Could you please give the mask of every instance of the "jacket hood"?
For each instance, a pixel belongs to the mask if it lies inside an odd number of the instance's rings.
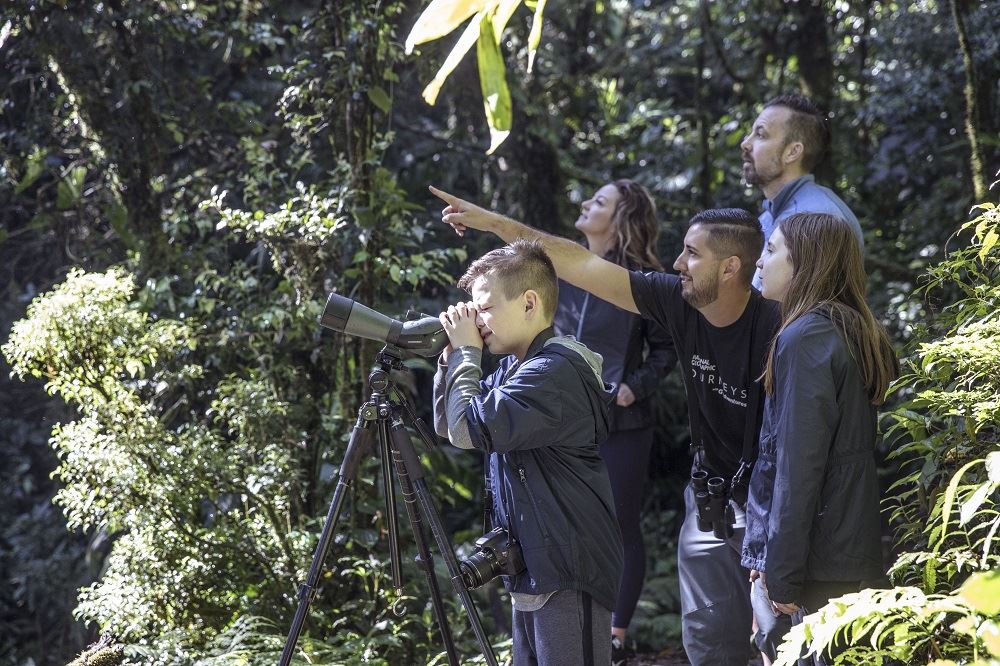
[[[544,347],[561,355],[568,359],[585,379],[585,385],[592,404],[596,427],[596,442],[599,446],[607,437],[610,431],[610,409],[616,397],[616,387],[605,383],[602,378],[603,357],[576,340],[573,335],[551,337],[545,341]]]

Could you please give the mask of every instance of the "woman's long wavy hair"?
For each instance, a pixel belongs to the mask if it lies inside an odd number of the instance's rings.
[[[663,271],[663,267],[656,255],[656,248],[659,231],[655,204],[647,190],[641,185],[629,179],[620,179],[613,182],[619,193],[620,197],[612,217],[612,224],[614,231],[614,245],[605,257],[623,267],[643,270],[652,269]]]
[[[858,240],[850,225],[844,219],[828,214],[800,213],[781,220],[778,225],[785,239],[793,269],[788,290],[782,302],[782,322],[779,333],[808,312],[821,311],[830,318],[848,345],[851,354],[857,364],[870,400],[875,405],[883,404],[889,386],[898,373],[898,361],[885,329],[875,318],[865,300],[866,275]],[[774,387],[774,357],[776,341],[772,341],[764,375],[764,386],[768,394],[772,394]]]

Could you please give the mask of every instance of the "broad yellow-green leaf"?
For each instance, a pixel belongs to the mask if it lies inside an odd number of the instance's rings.
[[[528,72],[532,72],[533,63],[541,38],[543,19],[543,15],[546,3],[546,0],[538,0],[533,17],[532,25],[528,41]]]
[[[978,612],[988,616],[1000,615],[1000,569],[995,571],[975,573],[963,584],[959,591],[958,596],[972,608]]]
[[[989,529],[983,541],[981,564],[982,567],[987,567],[989,563],[991,552],[992,554],[992,544],[1000,527],[1000,517],[994,517]]]
[[[492,22],[495,40],[499,45],[502,34],[515,10],[522,2],[522,0],[500,0],[493,14]]]
[[[484,16],[483,11],[474,16],[432,81],[426,86],[422,93],[423,99],[430,105],[434,105],[441,88],[447,78],[458,65],[479,37],[480,31],[480,25]]]
[[[432,81],[426,86],[422,93],[423,99],[430,105],[434,105],[441,88],[447,79],[479,38],[481,22],[488,12],[484,10],[474,16],[453,48]],[[495,37],[499,42],[499,37],[516,8],[521,4],[522,0],[501,0],[492,19]]]
[[[988,496],[994,491],[996,487],[994,483],[986,482],[979,486],[972,495],[962,506],[960,512],[960,524],[964,525],[969,522],[979,509]]]
[[[948,523],[950,519],[950,515],[955,499],[959,484],[966,471],[976,464],[983,462],[983,459],[977,459],[967,463],[961,467],[951,479],[945,493],[941,516],[942,522],[940,538],[935,548],[935,553],[942,546],[946,536]]]
[[[991,229],[985,234],[982,242],[982,246],[979,253],[979,259],[982,260],[989,254],[1000,238],[995,230]]]
[[[405,50],[407,54],[411,53],[414,46],[440,38],[452,32],[467,19],[474,15],[497,5],[497,0],[433,0],[420,16],[406,39]]]
[[[480,81],[486,114],[491,136],[491,144],[487,154],[492,154],[510,133],[512,118],[511,98],[505,75],[505,66],[493,29],[491,17],[486,15],[480,23],[480,36],[477,42],[477,57]]]
[[[993,657],[1000,657],[1000,624],[992,620],[987,620],[982,625],[979,632],[981,638],[985,646]]]
[[[990,453],[986,456],[985,463],[989,481],[993,483],[1000,484],[1000,452],[995,451]]]

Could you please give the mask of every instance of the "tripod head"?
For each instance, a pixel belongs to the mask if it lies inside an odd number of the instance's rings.
[[[386,349],[393,348],[426,357],[436,356],[448,345],[448,339],[438,318],[429,315],[417,313],[407,313],[407,321],[400,321],[387,316],[339,294],[331,293],[320,321],[322,326],[346,334],[382,342],[388,345]]]

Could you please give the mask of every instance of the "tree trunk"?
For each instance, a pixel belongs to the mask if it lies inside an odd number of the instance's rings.
[[[984,201],[988,194],[981,147],[979,140],[979,109],[978,102],[979,94],[975,66],[964,20],[964,3],[959,0],[950,0],[952,15],[962,56],[965,74],[965,81],[963,89],[965,100],[965,131],[970,145],[970,165],[975,201]]]
[[[42,25],[47,34],[36,40],[42,60],[50,59],[55,73],[75,103],[77,112],[94,134],[114,173],[113,183],[127,212],[129,224],[139,242],[144,269],[167,265],[170,248],[162,228],[160,197],[153,187],[153,180],[164,171],[164,134],[160,125],[159,115],[153,107],[152,88],[157,77],[143,67],[157,59],[145,50],[156,41],[143,36],[143,26],[126,27],[127,13],[118,2],[108,2],[105,9],[106,32],[102,35],[103,49],[95,50],[95,36],[83,33],[84,21],[69,10],[53,11]],[[118,66],[108,67],[106,78],[95,77],[94,58],[107,58]],[[78,12],[91,12],[86,6]]]

